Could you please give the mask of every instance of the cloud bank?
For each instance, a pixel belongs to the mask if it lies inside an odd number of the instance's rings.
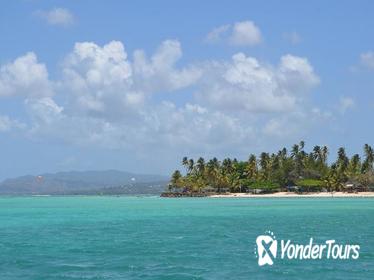
[[[0,67],[0,97],[7,98],[17,96],[23,98],[24,109],[28,116],[28,120],[13,120],[7,117],[0,118],[0,131],[7,131],[21,123],[27,123],[21,128],[28,136],[43,139],[54,139],[76,145],[88,145],[111,149],[122,149],[137,153],[145,153],[156,149],[161,152],[184,151],[191,153],[247,150],[253,144],[269,137],[297,137],[314,124],[326,119],[325,115],[315,108],[311,109],[307,98],[321,81],[307,58],[284,54],[275,66],[240,52],[235,54],[229,60],[204,61],[178,66],[183,53],[180,42],[176,40],[165,40],[151,56],[138,49],[130,57],[121,41],[112,41],[102,46],[92,42],[78,42],[66,56],[61,67],[60,79],[51,80],[45,65],[38,61],[36,54],[28,53]],[[182,104],[158,97],[167,92],[172,94],[187,94],[187,100]]]

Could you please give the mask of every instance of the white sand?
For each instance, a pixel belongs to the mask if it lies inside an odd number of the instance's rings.
[[[213,195],[209,197],[218,198],[231,198],[235,197],[240,198],[263,198],[265,197],[274,198],[301,197],[373,197],[374,199],[374,192],[363,192],[355,193],[333,192],[325,192],[311,193],[307,193],[299,194],[291,192],[276,192],[278,193],[266,194],[261,194],[239,193],[229,193],[227,194]]]

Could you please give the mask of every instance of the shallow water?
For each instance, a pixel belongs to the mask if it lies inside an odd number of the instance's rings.
[[[301,279],[374,279],[374,199],[368,198],[226,198],[192,198],[178,199],[151,197],[78,197],[0,197],[0,279]],[[273,231],[278,239],[289,239],[306,245],[312,236],[317,244],[333,238],[340,244],[357,244],[361,245],[360,256],[357,260],[286,260],[276,259],[273,266],[259,267],[254,253],[256,237],[268,230]]]

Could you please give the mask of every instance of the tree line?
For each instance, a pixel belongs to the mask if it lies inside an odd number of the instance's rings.
[[[341,191],[349,181],[367,188],[374,184],[374,173],[373,169],[374,157],[373,147],[365,143],[362,158],[358,153],[348,158],[345,148],[341,147],[337,152],[336,160],[329,163],[328,157],[329,151],[328,146],[314,146],[311,152],[305,151],[305,141],[299,143],[294,145],[289,152],[285,147],[276,153],[263,152],[258,156],[250,154],[247,161],[240,161],[236,159],[226,158],[220,161],[215,157],[207,161],[201,157],[196,160],[184,156],[182,163],[185,170],[185,175],[179,169],[173,172],[169,185],[169,191],[199,192],[206,191],[217,191],[244,192],[254,189],[261,189],[271,191],[284,190],[292,186],[300,186],[312,191],[320,190],[324,188],[328,191]]]

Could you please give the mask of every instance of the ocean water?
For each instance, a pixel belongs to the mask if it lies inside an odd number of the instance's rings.
[[[283,198],[279,199],[263,198],[256,199],[240,198],[184,198],[180,199],[149,197],[78,197],[0,197],[0,279],[200,279],[374,279],[374,199],[354,198]],[[278,239],[289,239],[304,244],[312,236],[317,244],[333,238],[340,244],[360,244],[360,257],[356,260],[287,260],[275,259],[274,265],[259,267],[254,251],[256,237],[268,230],[272,230]]]

